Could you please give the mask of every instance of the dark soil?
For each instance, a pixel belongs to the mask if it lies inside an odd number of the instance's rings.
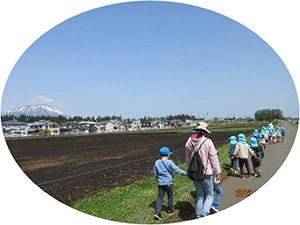
[[[47,193],[56,199],[66,204],[84,197],[97,194],[98,192],[110,190],[118,186],[125,186],[140,180],[150,178],[153,174],[152,170],[155,160],[159,158],[159,149],[164,146],[168,147],[173,151],[172,160],[177,164],[185,162],[185,155],[184,146],[186,141],[190,134],[186,134],[170,132],[168,133],[139,133],[92,135],[82,136],[61,137],[7,140],[8,146],[13,156],[18,164],[30,179]],[[228,142],[228,138],[232,135],[237,135],[237,133],[228,132],[209,134],[208,136],[214,143],[217,148]]]

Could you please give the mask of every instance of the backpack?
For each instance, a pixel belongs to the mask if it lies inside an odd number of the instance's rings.
[[[195,151],[195,152],[191,160],[188,170],[187,169],[188,176],[191,180],[200,181],[204,180],[205,176],[203,173],[204,169],[204,167],[200,156],[198,153],[199,150],[201,150],[201,148],[203,144],[207,139],[205,139],[200,146],[200,147],[198,151]],[[194,152],[194,149],[193,150]]]

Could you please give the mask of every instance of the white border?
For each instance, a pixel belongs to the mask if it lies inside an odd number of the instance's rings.
[[[46,0],[42,1],[36,0],[12,0],[8,1],[1,1],[0,10],[1,33],[0,38],[0,89],[2,94],[7,78],[13,67],[24,52],[30,45],[51,28],[67,19],[85,11],[106,5],[128,1],[101,0],[103,1],[93,0],[86,1],[78,0]],[[299,90],[299,71],[300,47],[299,40],[300,14],[297,0],[246,0],[242,1],[238,0],[179,0],[173,2],[187,3],[217,12],[239,22],[257,34],[272,47],[285,63],[291,74],[298,90]],[[20,224],[43,225],[64,224],[97,224],[104,223],[115,224],[115,222],[107,221],[90,216],[67,207],[43,192],[27,178],[12,157],[1,134],[0,141],[0,163],[1,183],[0,188],[2,197],[0,201],[0,209],[1,213],[0,220],[3,224]],[[214,216],[205,218],[197,223],[214,224],[218,223],[233,224],[241,223],[245,224],[280,223],[299,221],[296,209],[299,201],[298,186],[298,170],[297,165],[300,158],[299,153],[299,136],[296,141],[288,158],[272,179],[250,198]],[[184,224],[196,224],[196,221],[189,221]]]

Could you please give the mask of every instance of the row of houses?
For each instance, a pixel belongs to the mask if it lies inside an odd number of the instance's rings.
[[[2,122],[2,130],[5,137],[25,137],[29,136],[50,135],[59,135],[60,133],[60,128],[59,124],[49,121],[44,120],[32,123],[27,123],[15,120],[9,120],[11,121]]]
[[[115,119],[117,120],[101,121],[96,122],[86,121],[79,121],[81,122],[70,121],[60,124],[47,120],[43,120],[32,123],[27,123],[15,120],[13,120],[2,122],[2,127],[3,133],[5,137],[16,137],[39,136],[68,135],[84,134],[93,133],[111,132],[130,131],[144,130],[161,129],[168,129],[180,126],[196,126],[196,122],[189,120],[187,120],[184,122],[174,119],[170,121],[166,120],[157,120],[151,121],[141,120],[123,121]]]

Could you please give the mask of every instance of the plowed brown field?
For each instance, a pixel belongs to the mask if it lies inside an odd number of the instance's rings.
[[[168,133],[138,133],[93,135],[64,137],[21,139],[13,139],[7,140],[8,146],[17,163],[31,180],[51,196],[64,203],[69,204],[73,201],[89,195],[93,195],[101,191],[109,190],[118,186],[124,186],[143,179],[149,178],[153,175],[152,170],[154,162],[159,156],[159,147],[168,146],[174,152],[172,159],[176,164],[185,162],[184,145],[190,134],[186,134],[170,132]],[[236,135],[238,133],[228,132],[208,134],[208,136],[215,144],[216,148],[224,144],[228,143],[228,138],[232,135]]]

